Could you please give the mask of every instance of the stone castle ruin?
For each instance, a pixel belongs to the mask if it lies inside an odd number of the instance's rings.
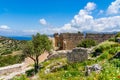
[[[54,34],[55,42],[55,47],[57,47],[61,50],[69,50],[75,48],[82,40],[87,39],[92,39],[96,41],[98,43],[102,42],[109,39],[110,38],[114,36],[115,36],[115,34],[109,33],[88,33],[84,34],[80,33],[62,33],[60,34],[56,33]]]

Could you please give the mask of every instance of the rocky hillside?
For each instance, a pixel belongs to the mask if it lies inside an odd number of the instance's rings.
[[[66,52],[66,55],[64,55],[58,52],[54,54],[54,52],[52,52],[52,53],[45,62],[40,63],[40,69],[38,73],[39,74],[34,75],[34,69],[33,69],[26,71],[26,75],[21,74],[21,75],[14,77],[13,80],[17,80],[19,77],[19,80],[116,80],[120,80],[120,45],[118,42],[110,41],[106,41],[97,45],[92,48],[93,47],[86,49],[87,48],[82,48],[80,47],[72,50],[72,52]],[[62,53],[64,53],[63,51]],[[24,76],[24,79],[23,78]]]
[[[4,55],[12,53],[14,51],[16,51],[21,49],[21,45],[25,43],[27,41],[23,41],[11,39],[6,37],[0,36],[0,55]]]

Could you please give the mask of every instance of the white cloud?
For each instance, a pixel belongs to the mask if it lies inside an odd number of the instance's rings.
[[[86,6],[82,9],[80,10],[78,14],[74,16],[74,17],[70,22],[65,24],[61,27],[48,27],[41,30],[39,32],[48,33],[52,34],[58,32],[58,33],[69,32],[79,32],[77,31],[86,32],[109,32],[116,31],[120,31],[120,17],[119,15],[113,16],[114,15],[107,17],[109,16],[105,17],[100,17],[96,18],[93,16],[92,15],[92,14],[96,8],[97,5],[96,4],[92,2],[88,2]],[[120,2],[120,0],[117,0],[114,2],[109,6],[107,11],[111,10],[113,9],[111,8],[115,9],[113,11],[114,14],[116,9],[118,14],[119,10],[115,8],[117,4],[118,6],[120,3],[119,4],[115,2]],[[98,13],[98,14],[95,15],[103,16],[104,15],[104,16],[107,14],[104,14],[106,11],[100,10],[98,11],[97,9]],[[43,25],[47,25],[46,24],[48,25],[45,19],[40,19],[40,23]],[[38,31],[29,31],[32,32],[36,32]],[[120,6],[116,7],[119,8],[119,7]]]
[[[89,11],[94,10],[96,8],[96,4],[92,2],[88,2],[86,6],[85,7],[86,10]]]
[[[34,29],[29,29],[27,30],[22,30],[22,34],[27,35],[32,35],[37,33],[41,31]]]
[[[63,27],[51,29],[52,32],[60,32],[58,33],[63,32],[75,32],[79,31],[83,32],[83,31],[98,32],[109,32],[116,31],[120,31],[120,16],[103,17],[95,19],[91,14],[92,12],[93,9],[94,11],[96,4],[94,3],[88,3],[85,7],[85,8],[80,10],[78,14],[74,16],[74,17],[71,21],[71,22],[64,25]],[[102,9],[99,13],[100,14],[101,12],[101,15],[104,11]]]
[[[2,30],[7,30],[11,28],[6,25],[1,25],[0,28]]]
[[[100,9],[99,14],[103,14],[104,12],[105,11],[101,10]]]
[[[40,20],[40,24],[45,25],[47,24],[46,20],[43,18],[41,19]]]
[[[21,32],[28,33],[35,33],[40,31],[37,30],[24,30]]]
[[[107,14],[116,14],[120,13],[120,0],[114,0],[116,1],[112,2],[110,6],[108,7]]]
[[[70,24],[71,24],[71,28],[76,28],[76,30],[81,31],[85,31],[100,32],[108,32],[112,31],[112,30],[117,28],[120,29],[120,21],[119,23],[120,19],[120,16],[106,17],[95,19],[94,18],[94,17],[89,14],[83,14],[84,13],[80,10],[79,14],[77,16],[76,14],[73,20],[72,20]],[[81,14],[82,13],[82,16]]]

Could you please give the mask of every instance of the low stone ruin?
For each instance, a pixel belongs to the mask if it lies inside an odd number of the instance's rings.
[[[59,51],[53,51],[52,54],[47,57],[47,60],[58,58],[65,58],[68,52],[71,52],[71,50],[63,50]]]
[[[102,68],[99,64],[95,64],[91,66],[86,66],[85,69],[85,76],[88,76],[92,73],[90,72],[96,71],[94,72],[99,73],[102,69]]]
[[[59,69],[65,66],[67,64],[63,64],[62,62],[55,62],[47,66],[44,72],[46,74],[50,73],[51,72],[56,72],[57,70],[58,69]]]
[[[80,62],[84,61],[88,59],[88,50],[85,48],[75,48],[71,51],[73,52],[68,52],[67,54],[67,58],[68,62]]]

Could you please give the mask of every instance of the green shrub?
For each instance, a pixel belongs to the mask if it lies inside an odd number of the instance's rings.
[[[10,54],[13,52],[9,49],[6,49],[6,51],[5,49],[1,55],[5,55]]]
[[[103,53],[96,59],[100,61],[104,59],[108,59],[109,57],[109,53],[107,51]]]
[[[28,77],[34,76],[35,72],[35,70],[33,69],[31,69],[25,72],[27,74],[27,78]]]
[[[116,67],[120,67],[120,59],[114,59],[110,61],[110,63],[115,65]]]
[[[114,38],[110,38],[109,41],[117,42],[116,41],[116,37],[112,37]]]
[[[116,37],[120,37],[120,32],[119,32],[114,36]]]
[[[15,64],[20,63],[25,60],[23,59],[26,58],[22,55],[17,55],[13,56],[10,55],[6,56],[0,56],[0,60],[1,64],[0,62],[0,67],[11,65]]]
[[[103,46],[99,46],[99,47],[95,49],[95,52],[100,52],[101,54],[104,50],[104,47]]]
[[[29,80],[26,75],[21,75],[20,76],[16,76],[11,80]]]
[[[91,39],[86,39],[82,41],[81,40],[80,45],[79,43],[77,47],[81,47],[88,48],[96,45],[96,41]]]
[[[114,48],[111,48],[108,50],[109,54],[113,54],[113,55],[117,52],[117,48],[113,47]]]
[[[95,57],[99,55],[97,54],[100,53],[99,56],[101,54],[102,55],[107,52],[109,56],[109,58],[114,55],[116,55],[114,54],[120,51],[120,44],[119,44],[115,42],[111,42],[105,41],[107,42],[104,42],[96,47],[94,53],[93,51],[93,55],[91,56]]]

